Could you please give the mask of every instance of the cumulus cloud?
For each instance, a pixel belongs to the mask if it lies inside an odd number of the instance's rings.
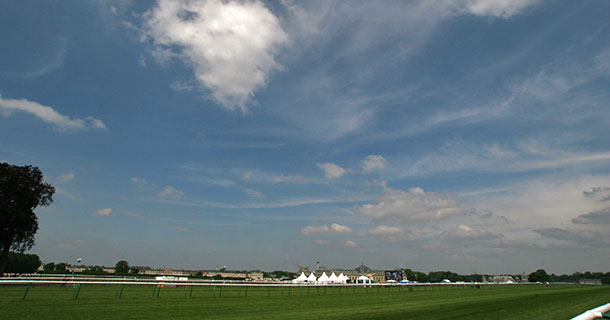
[[[572,220],[572,223],[577,224],[604,224],[602,225],[610,224],[610,207],[604,209],[590,212],[590,213],[580,215]]]
[[[348,233],[352,232],[352,229],[346,226],[333,223],[335,224],[329,225],[331,226],[326,225],[316,226],[308,226],[302,229],[301,228],[301,233],[305,235],[308,235],[318,233]]]
[[[402,233],[402,229],[396,227],[381,225],[378,226],[368,231],[369,234],[374,235],[394,235]]]
[[[509,18],[514,15],[522,13],[525,9],[534,5],[540,2],[540,0],[466,0],[466,9],[473,14],[483,16],[490,16],[502,18]]]
[[[360,207],[356,207],[356,211],[361,215],[377,219],[388,219],[410,221],[414,221],[437,220],[452,216],[460,213],[462,211],[458,207],[455,199],[449,196],[437,194],[433,192],[426,192],[420,188],[412,188],[407,191],[391,189],[383,182],[384,193],[380,200],[375,204],[366,204]]]
[[[383,156],[379,155],[369,155],[363,160],[362,165],[362,169],[364,173],[367,173],[376,170],[381,170],[385,168],[386,164],[386,160]]]
[[[176,198],[181,198],[183,194],[183,191],[177,189],[171,186],[166,186],[160,193],[159,191],[159,196],[164,197],[173,198],[178,199]]]
[[[358,247],[358,244],[355,242],[351,240],[347,240],[342,243],[342,245],[345,247],[349,247],[351,248]]]
[[[59,175],[56,182],[63,183],[70,181],[74,179],[74,173],[72,172],[68,172],[70,173],[64,173]]]
[[[325,173],[325,177],[329,179],[335,179],[339,178],[345,174],[346,170],[343,168],[333,163],[317,163],[318,167],[320,167]]]
[[[159,0],[154,8],[145,14],[145,34],[153,41],[155,48],[153,55],[162,62],[177,56],[194,69],[195,78],[211,91],[213,98],[226,108],[247,111],[246,105],[256,91],[265,86],[271,72],[282,67],[275,61],[274,56],[283,44],[288,43],[288,37],[281,27],[278,19],[261,1],[231,1],[209,0],[200,1],[192,0],[183,1],[167,0]]]
[[[111,215],[112,209],[113,208],[103,208],[105,209],[100,209],[96,211],[97,216],[98,215],[107,216]]]
[[[0,96],[0,116],[6,117],[11,115],[14,112],[22,112],[30,114],[42,120],[42,121],[52,125],[61,130],[73,130],[96,129],[107,129],[103,122],[100,120],[92,117],[88,117],[84,119],[73,119],[67,116],[59,114],[57,111],[50,107],[42,105],[36,102],[25,100],[27,99],[4,99]]]
[[[470,241],[489,240],[499,238],[503,236],[497,235],[490,232],[486,230],[480,229],[476,229],[472,227],[465,225],[460,225],[453,229],[446,231],[441,234],[441,237],[447,240],[452,241],[460,241],[458,242]]]

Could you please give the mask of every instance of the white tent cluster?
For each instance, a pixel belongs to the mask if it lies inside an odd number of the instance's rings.
[[[338,276],[333,272],[329,278],[325,272],[317,279],[312,272],[308,277],[302,272],[300,276],[292,280],[292,283],[297,284],[345,284],[349,278],[342,273]]]

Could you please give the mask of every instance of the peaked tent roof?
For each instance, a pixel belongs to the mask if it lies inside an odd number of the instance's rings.
[[[325,272],[323,272],[323,274],[318,278],[318,282],[327,282],[329,281],[329,277],[327,276]]]
[[[340,281],[339,280],[335,273],[333,272],[329,278],[329,281],[334,282]]]
[[[309,277],[306,279],[310,282],[315,282],[317,280],[314,274],[315,273],[311,273]]]
[[[303,281],[304,281],[308,279],[307,276],[306,277],[303,271],[300,276],[294,280]]]

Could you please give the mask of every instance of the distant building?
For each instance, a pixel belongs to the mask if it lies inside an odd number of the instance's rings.
[[[247,279],[256,280],[263,280],[264,277],[263,272],[251,272],[249,273],[248,274]]]
[[[600,285],[602,284],[600,279],[580,279],[579,282],[579,284],[588,285]]]
[[[493,276],[488,276],[486,280],[488,281],[486,282],[495,282],[499,283],[508,282],[515,282],[515,278],[514,280],[513,276],[507,275],[495,275]]]

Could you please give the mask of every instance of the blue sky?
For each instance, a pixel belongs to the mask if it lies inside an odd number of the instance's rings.
[[[300,266],[354,267],[363,262],[374,268],[407,267],[423,271],[448,270],[464,273],[529,273],[540,267],[550,272],[608,271],[610,210],[610,22],[608,1],[498,0],[426,1],[269,1],[0,1],[0,161],[38,166],[57,190],[52,207],[38,209],[40,228],[33,251],[46,261],[72,261],[81,256],[87,265],[111,265],[124,258],[133,265],[207,270],[221,264],[233,269],[295,270]]]

